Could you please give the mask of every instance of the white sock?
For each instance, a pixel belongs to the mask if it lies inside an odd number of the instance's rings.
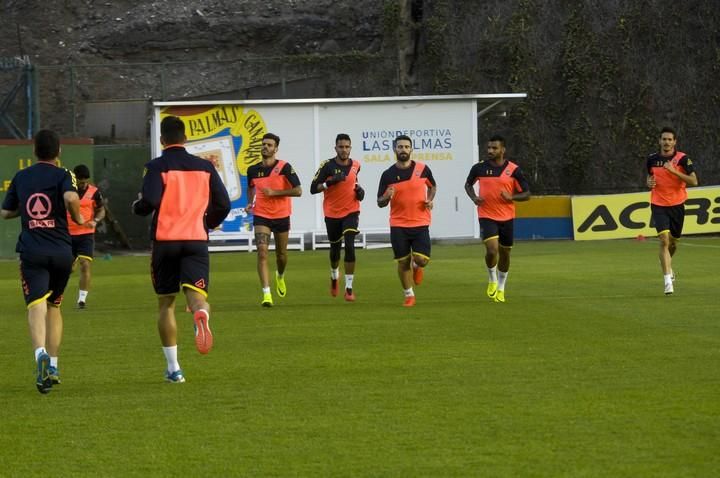
[[[331,279],[336,280],[339,278],[339,268],[334,268],[336,269],[331,268]]]
[[[665,285],[673,283],[672,282],[672,273],[668,274],[664,274],[664,283]]]
[[[263,294],[271,293],[270,292],[270,287],[263,287],[262,290]]]
[[[506,272],[498,271],[498,290],[504,291],[506,281],[510,271]]]
[[[167,363],[168,372],[172,373],[180,369],[177,357],[177,344],[176,346],[162,347]]]
[[[488,274],[488,281],[491,282],[498,282],[497,271],[497,265],[491,268],[489,267],[487,268]]]
[[[58,364],[58,357],[52,357],[51,355],[50,360],[50,365],[53,367],[57,368]]]
[[[36,362],[37,362],[40,355],[44,353],[47,353],[46,349],[43,347],[38,347],[34,352]]]
[[[345,277],[345,288],[348,289],[352,289],[353,287],[353,283],[354,275],[352,274],[346,274]]]
[[[414,296],[414,292],[412,287],[408,289],[403,290],[405,291],[404,292],[405,297],[410,297]]]
[[[88,294],[88,291],[84,290],[79,290],[78,302],[85,302]]]

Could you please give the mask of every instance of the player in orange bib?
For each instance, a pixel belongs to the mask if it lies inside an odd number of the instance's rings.
[[[416,300],[412,284],[421,285],[423,278],[423,272],[430,259],[431,244],[429,232],[433,202],[436,192],[436,183],[429,167],[411,160],[412,150],[412,141],[407,135],[400,135],[393,141],[396,163],[382,173],[378,190],[377,201],[380,208],[390,205],[390,232],[394,257],[398,264],[398,273],[405,297],[403,306],[414,307]]]
[[[276,270],[275,279],[276,291],[279,297],[285,297],[287,291],[284,275],[288,260],[287,249],[292,208],[291,198],[301,196],[302,190],[299,178],[290,164],[276,158],[280,140],[278,136],[271,133],[263,135],[261,148],[262,162],[249,167],[247,172],[248,184],[248,211],[254,215],[253,222],[257,254],[257,269],[262,288],[263,298],[261,304],[264,308],[274,305],[269,283],[270,282],[268,261],[270,237],[272,233],[275,240]]]
[[[75,167],[73,171],[77,181],[77,187],[80,200],[80,212],[85,221],[83,225],[78,225],[71,220],[68,212],[68,227],[72,240],[72,247],[75,260],[74,267],[79,265],[80,273],[77,307],[81,309],[85,308],[91,282],[91,265],[94,256],[95,234],[97,224],[105,218],[104,200],[100,190],[90,182],[90,171],[87,166],[82,164]]]
[[[674,291],[674,274],[672,268],[672,258],[676,251],[678,242],[682,234],[685,212],[684,204],[687,197],[686,186],[697,186],[698,182],[692,161],[685,154],[676,150],[677,138],[675,130],[669,127],[663,127],[659,141],[660,151],[649,156],[647,160],[647,174],[646,184],[651,190],[651,203],[652,219],[657,232],[660,243],[659,258],[664,280],[664,294],[671,295]]]
[[[479,162],[472,167],[465,183],[465,191],[477,207],[481,233],[486,249],[485,261],[489,278],[487,289],[487,296],[496,302],[505,302],[505,287],[510,265],[510,254],[514,239],[513,227],[515,215],[514,201],[527,201],[530,197],[529,187],[519,166],[505,158],[505,140],[501,135],[492,136],[487,145],[487,159]],[[474,188],[476,181],[479,185],[477,195]]]
[[[360,170],[360,163],[350,158],[351,142],[349,135],[342,133],[337,135],[335,145],[336,157],[329,159],[321,164],[313,179],[310,189],[312,194],[323,192],[323,208],[330,249],[330,294],[334,297],[338,295],[339,266],[341,251],[344,242],[345,301],[354,302],[356,298],[353,288],[354,275],[356,258],[355,253],[355,238],[359,231],[360,202],[364,197],[364,191],[358,183],[358,174]]]

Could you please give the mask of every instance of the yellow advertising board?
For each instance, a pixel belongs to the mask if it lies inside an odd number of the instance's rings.
[[[585,196],[575,196],[571,197],[574,236],[574,240],[590,240],[632,238],[639,236],[656,236],[656,231],[651,221],[650,192],[624,194]],[[688,188],[688,198],[685,204],[685,218],[683,234],[720,233],[720,186],[709,186],[711,187]]]

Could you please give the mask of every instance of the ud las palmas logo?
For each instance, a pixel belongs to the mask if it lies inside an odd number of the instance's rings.
[[[161,118],[170,115],[176,115],[185,122],[187,139],[186,148],[190,153],[208,160],[214,164],[228,191],[231,201],[235,202],[243,196],[242,183],[239,175],[246,176],[248,167],[261,161],[262,136],[267,132],[265,121],[257,111],[245,108],[241,105],[195,106],[173,106],[163,109],[160,114]]]

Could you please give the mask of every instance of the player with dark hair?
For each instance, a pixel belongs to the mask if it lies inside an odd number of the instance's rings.
[[[285,297],[287,292],[284,275],[288,260],[287,249],[292,208],[291,197],[301,197],[302,191],[299,178],[290,164],[276,158],[280,139],[277,135],[266,133],[262,139],[262,161],[249,167],[247,172],[248,186],[248,211],[254,215],[253,221],[256,247],[257,247],[257,269],[262,289],[263,298],[261,305],[269,308],[274,304],[269,283],[269,269],[268,262],[270,235],[274,235],[277,270],[275,276],[276,291],[279,297]]]
[[[91,282],[91,265],[94,256],[95,232],[97,224],[105,218],[104,200],[100,190],[90,182],[90,169],[85,165],[78,165],[74,169],[80,200],[80,212],[84,219],[84,225],[77,225],[68,219],[69,232],[71,236],[73,255],[75,259],[74,266],[79,265],[80,271],[79,290],[77,304],[80,309],[85,308]]]
[[[471,168],[465,184],[465,191],[477,207],[481,233],[486,249],[485,262],[487,267],[489,279],[486,293],[490,299],[499,302],[505,302],[504,292],[510,265],[510,254],[514,241],[515,201],[527,201],[530,197],[529,186],[519,166],[505,158],[506,147],[504,137],[495,134],[487,143],[487,159],[480,161]],[[478,194],[475,193],[474,184],[479,183]]]
[[[431,245],[429,230],[434,199],[436,192],[436,184],[429,167],[411,160],[413,148],[412,140],[407,135],[400,135],[393,141],[396,163],[382,173],[377,194],[377,205],[382,208],[390,204],[390,219],[391,241],[395,260],[398,264],[398,273],[405,297],[403,305],[411,308],[416,302],[413,285],[421,285],[423,278],[423,272],[430,259]]]
[[[686,186],[698,186],[698,181],[693,164],[686,154],[677,150],[677,135],[674,129],[665,126],[661,131],[659,141],[660,151],[652,154],[648,157],[646,166],[647,172],[646,184],[651,190],[651,203],[652,219],[660,241],[659,258],[663,275],[665,295],[671,295],[674,291],[674,274],[672,268],[672,259],[677,249],[678,242],[682,234],[685,212],[684,204],[687,198]]]
[[[161,156],[147,163],[141,191],[138,198],[133,204],[133,213],[143,216],[152,215],[151,238],[152,242],[151,263],[151,278],[158,300],[159,315],[158,328],[167,364],[165,377],[168,382],[177,383],[186,381],[178,361],[177,340],[177,326],[174,312],[176,295],[182,289],[193,317],[195,328],[195,344],[201,354],[209,353],[213,345],[213,336],[209,326],[210,307],[207,301],[209,285],[208,231],[220,225],[230,211],[230,200],[226,189],[217,171],[211,162],[190,154],[185,149],[185,125],[179,117],[167,116],[161,122],[161,142],[164,148]]]
[[[0,214],[5,220],[20,216],[22,227],[16,249],[20,256],[20,271],[23,294],[27,305],[29,330],[37,368],[36,387],[42,393],[48,393],[54,384],[59,384],[58,358],[63,332],[63,321],[60,307],[73,264],[71,240],[68,230],[68,213],[73,220],[82,225],[84,220],[79,211],[79,200],[75,179],[71,172],[56,165],[61,152],[59,137],[51,130],[41,130],[36,134],[34,152],[38,160],[35,164],[15,174],[7,191]]]
[[[356,260],[355,251],[355,237],[359,232],[360,201],[364,198],[364,191],[358,183],[357,177],[360,170],[360,163],[350,158],[351,142],[349,135],[341,133],[336,136],[335,145],[336,156],[323,162],[313,178],[310,190],[312,194],[323,192],[323,208],[327,232],[330,243],[330,292],[333,297],[338,296],[339,263],[344,240],[345,301],[353,302],[356,298],[353,288],[354,273]]]

